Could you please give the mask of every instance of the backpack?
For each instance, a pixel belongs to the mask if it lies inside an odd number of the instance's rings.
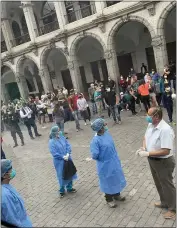
[[[160,82],[158,81],[156,82],[155,83],[155,91],[157,94],[161,93]]]

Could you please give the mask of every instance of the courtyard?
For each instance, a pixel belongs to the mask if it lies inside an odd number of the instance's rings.
[[[96,166],[95,161],[86,161],[86,158],[90,157],[89,145],[94,134],[91,130],[90,125],[84,126],[84,122],[81,120],[82,131],[76,133],[74,122],[65,123],[65,131],[68,132],[69,141],[72,146],[72,156],[78,171],[78,179],[73,186],[78,190],[76,194],[68,194],[61,200],[58,193],[58,184],[52,158],[48,149],[48,140],[51,124],[46,124],[47,128],[43,129],[38,125],[39,131],[43,137],[31,141],[24,126],[22,128],[25,139],[25,147],[12,148],[13,142],[9,132],[4,133],[3,137],[4,141],[3,147],[7,157],[13,161],[13,165],[17,172],[17,177],[11,182],[20,193],[24,199],[27,211],[31,218],[34,227],[175,227],[175,220],[165,220],[162,215],[162,210],[154,207],[154,202],[159,199],[149,168],[146,158],[140,158],[135,156],[135,151],[142,146],[142,141],[147,125],[144,114],[142,113],[132,118],[130,112],[122,112],[122,125],[114,125],[111,119],[105,118],[108,123],[109,130],[113,137],[120,157],[127,182],[127,186],[122,194],[126,197],[126,201],[119,203],[117,208],[112,209],[107,206],[104,199],[104,195],[99,191],[98,180],[96,173]],[[164,119],[167,120],[166,113]]]

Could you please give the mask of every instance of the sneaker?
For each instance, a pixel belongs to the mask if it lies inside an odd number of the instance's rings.
[[[76,193],[78,191],[76,189],[72,188],[71,190],[67,190],[68,193]]]
[[[85,127],[87,124],[88,123],[85,123]]]
[[[168,208],[168,206],[160,204],[162,203],[160,202],[155,202],[154,205],[155,207],[160,208]]]
[[[118,124],[121,125],[123,123],[120,121],[118,121]]]
[[[29,137],[33,140],[35,139],[33,136]]]
[[[60,198],[63,198],[65,194],[66,193],[60,193]]]
[[[168,211],[162,215],[165,217],[163,218],[168,219],[172,219],[176,217],[176,213],[173,211]]]
[[[77,132],[79,132],[79,129],[76,129]]]
[[[46,129],[46,126],[42,126],[43,129]]]
[[[112,202],[107,202],[108,206],[111,208],[116,208],[117,206],[114,201],[110,201]]]
[[[12,147],[14,148],[18,146],[18,144],[16,144]]]
[[[117,201],[125,201],[126,199],[127,198],[120,195],[118,196],[114,196],[114,199]]]
[[[43,136],[41,134],[37,134],[36,137],[38,137]]]
[[[22,141],[21,146],[24,146],[24,142],[23,143]]]
[[[173,120],[172,123],[173,125],[177,125],[176,124]]]

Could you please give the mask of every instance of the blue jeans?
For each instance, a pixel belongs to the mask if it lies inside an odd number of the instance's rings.
[[[69,182],[66,186],[66,188],[68,192],[72,190],[73,186],[72,180],[71,182]],[[65,193],[65,186],[61,186],[59,191],[61,192],[59,193]]]
[[[115,105],[113,106],[109,106],[111,113],[113,117],[114,121],[118,121],[116,120],[121,121],[120,113],[120,109],[119,105]]]
[[[80,129],[79,118],[79,111],[77,110],[72,112],[76,125],[76,129]]]
[[[97,107],[95,102],[91,102],[92,110],[93,114],[96,114],[97,112]]]
[[[62,121],[56,123],[58,126],[61,132],[64,134],[64,120],[60,120]]]

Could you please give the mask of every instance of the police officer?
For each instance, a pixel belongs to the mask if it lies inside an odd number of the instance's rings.
[[[24,138],[21,130],[18,123],[19,121],[19,116],[17,112],[15,112],[15,107],[11,104],[9,104],[6,110],[4,109],[3,113],[3,117],[2,117],[6,125],[9,129],[11,133],[11,135],[13,139],[15,144],[14,147],[17,147],[18,146],[16,134],[18,134],[21,140],[21,144],[23,147],[24,143]]]

